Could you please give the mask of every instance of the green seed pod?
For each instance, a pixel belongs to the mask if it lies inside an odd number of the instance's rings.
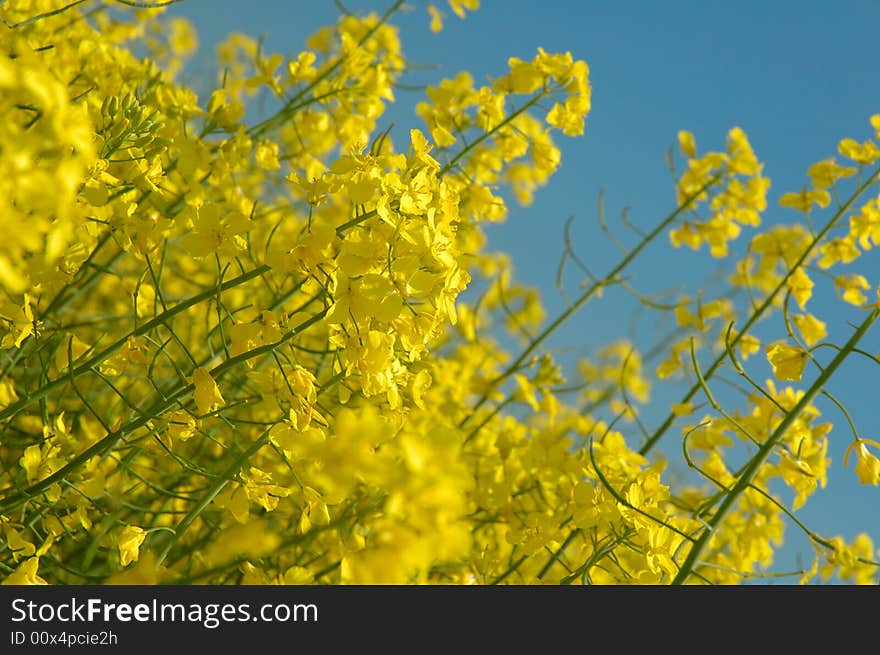
[[[150,134],[148,134],[139,138],[131,143],[131,147],[140,148],[145,148],[151,144],[154,140],[154,137]]]
[[[167,149],[167,145],[163,145],[155,146],[154,146],[145,151],[144,154],[145,158],[149,160],[154,158],[162,154]]]
[[[132,111],[131,118],[131,123],[133,127],[133,131],[140,131],[143,124],[145,116],[146,110],[143,106],[138,106]]]
[[[119,121],[113,125],[109,133],[109,137],[114,139],[118,138],[126,132],[127,132],[130,126],[130,122],[127,118],[123,118]]]
[[[107,96],[104,100],[101,107],[100,113],[105,122],[111,116],[110,109],[110,105],[112,96]]]

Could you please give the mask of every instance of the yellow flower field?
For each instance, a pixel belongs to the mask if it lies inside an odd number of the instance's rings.
[[[402,0],[368,15],[342,14],[336,24],[317,28],[296,58],[265,51],[258,39],[235,33],[218,48],[220,79],[205,98],[177,81],[198,39],[192,24],[162,15],[169,2],[14,0],[0,3],[0,409],[0,578],[6,584],[496,584],[734,584],[768,575],[786,529],[806,532],[816,556],[792,580],[876,583],[880,556],[867,533],[849,541],[799,521],[796,511],[827,484],[829,434],[850,443],[847,465],[862,484],[880,486],[880,444],[858,429],[826,385],[851,358],[879,362],[863,341],[880,315],[879,281],[851,272],[880,240],[880,114],[865,117],[864,133],[842,136],[838,149],[805,166],[805,186],[780,197],[788,223],[763,227],[770,177],[744,130],[732,125],[719,151],[703,151],[690,131],[677,134],[676,202],[610,270],[589,276],[561,314],[546,316],[538,293],[516,281],[508,258],[487,248],[485,225],[505,220],[509,202],[527,205],[561,165],[559,143],[589,131],[592,91],[588,61],[541,48],[528,59],[514,58],[487,83],[463,71],[429,85],[409,125],[388,129],[382,118],[406,69],[406,35],[394,25]],[[626,293],[628,271],[651,244],[700,251],[724,264],[738,301],[724,295],[680,296],[670,308],[677,331],[655,362],[623,340],[578,363],[575,380],[545,341],[601,294]],[[823,276],[832,280],[838,303],[861,312],[838,343],[826,341],[831,316],[815,316],[810,304]],[[656,426],[640,419],[658,390],[686,379],[685,390]],[[466,19],[479,0],[449,0],[448,6],[418,6],[435,32],[450,12]],[[744,388],[739,406],[716,400],[722,372]],[[253,103],[260,94],[276,99],[277,109],[253,119]],[[676,452],[689,476],[670,475],[666,454]],[[758,321],[777,330],[771,342],[754,335]],[[821,414],[815,402],[828,397],[841,412]],[[736,240],[750,242],[744,259],[730,254]],[[640,441],[622,426],[640,427]]]

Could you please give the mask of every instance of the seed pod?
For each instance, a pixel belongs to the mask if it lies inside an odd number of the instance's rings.
[[[141,148],[145,148],[151,144],[154,140],[154,137],[150,134],[141,137],[132,142],[130,147]]]
[[[126,118],[122,118],[120,121],[113,125],[109,133],[109,137],[114,139],[120,137],[123,133],[127,132],[130,126],[130,121]]]
[[[138,132],[142,132],[146,113],[146,108],[142,106],[138,106],[132,113],[131,122],[133,127],[133,131]]]
[[[128,92],[124,97],[122,101],[122,109],[127,117],[131,111],[135,106],[137,102],[136,98],[132,92]]]
[[[162,144],[158,145],[154,145],[150,148],[144,152],[144,157],[149,160],[154,158],[164,153],[167,148],[167,144]]]

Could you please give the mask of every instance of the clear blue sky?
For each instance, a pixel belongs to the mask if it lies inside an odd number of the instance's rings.
[[[512,253],[519,280],[542,288],[550,317],[564,307],[554,287],[565,219],[575,215],[574,235],[581,256],[599,273],[608,269],[619,256],[597,227],[595,206],[599,189],[603,187],[609,221],[629,206],[634,224],[648,229],[674,206],[673,185],[663,157],[680,128],[694,131],[700,150],[721,148],[728,128],[743,127],[773,184],[765,224],[795,221],[797,215],[776,205],[780,194],[803,187],[807,166],[834,153],[841,137],[868,138],[868,116],[880,112],[880,69],[876,50],[880,0],[817,1],[705,0],[675,1],[483,0],[483,7],[462,22],[451,15],[442,34],[430,34],[425,2],[411,0],[412,10],[397,17],[409,61],[440,66],[410,75],[410,83],[432,83],[466,69],[479,81],[505,72],[508,56],[532,57],[540,45],[549,51],[568,51],[590,64],[594,106],[581,139],[557,138],[563,154],[562,167],[529,208],[512,207],[507,224],[490,230],[490,248]],[[306,36],[320,26],[334,22],[339,12],[331,0],[309,2],[218,0],[189,0],[170,9],[168,14],[188,16],[198,28],[202,47],[190,70],[198,77],[207,73],[214,44],[233,30],[266,37],[266,50],[291,55],[303,49]],[[819,405],[836,426],[831,436],[829,488],[812,498],[797,516],[822,535],[842,534],[849,540],[866,528],[880,547],[880,488],[859,486],[854,472],[843,468],[842,455],[851,438],[839,413],[827,405]],[[698,288],[717,266],[706,254],[673,250],[665,240],[648,250],[634,271],[634,284],[644,291],[657,291],[684,283],[690,291]],[[618,293],[588,307],[558,335],[551,345],[571,348],[565,358],[627,334],[633,304]],[[864,437],[880,439],[880,415],[876,410],[878,365],[853,360],[830,389],[847,404]],[[828,287],[816,288],[827,299],[814,301],[811,308],[828,323],[830,338],[841,343],[858,313],[847,310]],[[401,142],[410,127],[424,127],[410,110],[423,94],[400,92],[398,106],[389,117]],[[813,552],[791,525],[776,567],[792,567],[799,551],[810,561]],[[880,257],[871,251],[855,267],[875,285],[880,281]],[[346,2],[348,9],[383,11],[391,2]],[[863,346],[870,352],[880,352],[880,334],[871,334]],[[642,344],[650,340],[651,323],[643,323],[635,338]],[[667,435],[669,456],[678,451],[678,432]],[[662,411],[647,412],[649,426],[662,419]],[[762,380],[768,372],[757,365],[756,377]]]

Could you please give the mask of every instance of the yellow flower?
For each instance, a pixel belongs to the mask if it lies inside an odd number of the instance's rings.
[[[34,318],[31,306],[31,299],[29,294],[24,294],[24,304],[19,308],[16,309],[12,319],[6,319],[0,314],[0,321],[8,320],[12,324],[9,332],[5,334],[0,342],[0,350],[14,347],[19,348],[26,338],[34,333]],[[2,267],[2,261],[0,261],[0,267]]]
[[[807,353],[800,348],[788,345],[782,341],[767,345],[766,350],[767,358],[773,369],[774,374],[778,380],[782,380],[797,381],[801,379],[807,359]]]
[[[8,550],[12,552],[14,561],[18,561],[22,557],[31,558],[36,552],[36,548],[34,544],[22,537],[20,533],[8,524],[4,527],[4,531],[6,538],[6,546]]]
[[[42,465],[43,457],[40,445],[34,444],[26,448],[19,462],[26,473],[28,482],[33,482],[38,478],[40,466]]]
[[[257,143],[254,150],[254,154],[255,160],[260,167],[265,170],[278,170],[280,167],[278,156],[279,151],[278,144],[272,141],[262,140]]]
[[[861,483],[867,485],[880,485],[880,459],[868,450],[867,444],[880,448],[880,444],[876,441],[868,439],[855,439],[847,449],[844,456],[844,466],[848,466],[848,459],[854,448],[858,460],[856,464],[855,469]]]
[[[186,212],[193,224],[193,230],[186,235],[183,240],[184,247],[195,257],[203,257],[217,253],[233,256],[245,248],[247,243],[243,235],[248,231],[250,222],[246,216],[239,211],[230,211],[224,205],[217,203],[207,203],[198,208],[188,208]]]
[[[18,399],[18,396],[10,380],[8,378],[0,381],[0,409],[3,409]]]
[[[532,62],[522,60],[516,57],[511,57],[508,61],[510,73],[496,81],[496,90],[519,94],[530,94],[542,87],[546,79],[545,74]]]
[[[841,166],[835,162],[834,158],[828,158],[813,165],[808,169],[807,173],[811,178],[814,187],[821,189],[826,189],[832,187],[837,180],[854,175],[857,171],[854,168]]]
[[[432,383],[432,379],[430,373],[426,370],[421,370],[413,377],[411,391],[414,404],[418,407],[424,409],[426,408],[424,397]]]
[[[671,408],[672,413],[676,416],[685,416],[693,413],[694,409],[693,403],[688,402],[683,403],[672,403]]]
[[[534,411],[538,411],[539,407],[535,388],[529,380],[523,375],[515,373],[514,378],[518,385],[517,389],[513,394],[513,398],[518,401],[526,403],[531,406]]]
[[[183,18],[175,18],[170,21],[168,26],[169,30],[169,45],[173,53],[179,57],[183,57],[192,53],[198,48],[198,39],[196,31],[190,21]]]
[[[859,213],[850,217],[850,237],[858,240],[860,247],[864,250],[868,250],[874,245],[880,245],[880,205],[876,198],[868,201],[861,209]]]
[[[37,575],[39,563],[39,557],[31,557],[23,562],[8,576],[3,581],[2,585],[44,585],[48,584],[46,580]]]
[[[690,132],[685,130],[678,131],[678,138],[679,146],[682,152],[686,157],[691,158],[696,157],[696,147],[694,135]]]
[[[314,579],[314,573],[308,569],[301,566],[292,566],[283,574],[283,583],[287,585],[303,585],[312,583]]]
[[[828,206],[831,198],[829,192],[823,189],[808,189],[798,192],[792,192],[786,193],[779,199],[779,206],[792,208],[802,212],[809,212],[814,204],[824,208]]]
[[[450,7],[459,18],[464,18],[467,10],[474,11],[480,8],[480,0],[448,0]]]
[[[746,334],[741,337],[739,342],[740,354],[743,360],[747,360],[752,355],[760,351],[760,340],[752,334]]]
[[[819,569],[819,558],[817,554],[814,558],[810,569],[806,570],[799,579],[799,584],[804,585],[808,584],[818,573]]]
[[[111,585],[156,585],[160,582],[166,570],[158,564],[156,556],[151,551],[147,551],[140,556],[135,565],[131,567],[113,574],[107,579],[106,584]]]
[[[870,289],[870,285],[864,276],[856,274],[845,274],[836,277],[834,280],[836,290],[840,293],[843,300],[848,303],[857,306],[861,306],[867,302],[867,296],[861,291]]]
[[[287,65],[288,74],[290,75],[290,82],[295,83],[306,81],[310,81],[317,75],[317,71],[313,65],[316,60],[315,52],[305,51],[299,54],[296,60],[290,60]]]
[[[828,580],[836,571],[842,580],[852,580],[857,584],[873,584],[876,568],[871,564],[861,560],[872,560],[874,551],[873,542],[865,533],[858,535],[851,546],[847,546],[843,538],[838,536],[831,539],[832,551],[826,554],[827,564],[821,567],[820,572],[823,579]]]
[[[797,510],[803,505],[809,495],[815,491],[818,482],[815,474],[808,462],[794,458],[787,453],[783,453],[780,459],[778,467],[780,474],[787,485],[795,491],[796,495],[791,509]]]
[[[851,234],[845,237],[832,239],[822,245],[820,249],[822,256],[818,263],[821,268],[826,269],[832,266],[838,262],[845,263],[850,263],[859,257],[860,252],[855,243],[855,239]]]
[[[806,302],[811,298],[812,294],[813,282],[802,268],[797,268],[789,278],[787,282],[789,288],[793,296],[801,309],[804,309]]]
[[[430,30],[435,33],[442,31],[443,27],[443,14],[437,7],[430,3],[427,8],[427,9],[431,19],[430,26]]]
[[[807,345],[812,346],[827,336],[826,324],[822,321],[810,314],[794,315],[793,320]]]
[[[193,372],[192,380],[195,387],[194,394],[195,401],[200,413],[205,414],[212,411],[218,407],[223,405],[225,402],[216,383],[213,379],[208,370],[202,367],[198,367]]]
[[[548,124],[562,130],[565,135],[570,136],[577,136],[583,133],[584,125],[583,117],[580,113],[570,110],[567,103],[556,103],[547,114],[546,119]]]
[[[694,250],[698,250],[702,242],[701,236],[688,221],[684,221],[680,227],[671,229],[669,233],[670,243],[677,248],[684,244]]]
[[[758,175],[762,167],[755,156],[746,134],[740,127],[735,127],[729,130],[727,141],[727,149],[730,156],[731,171],[738,174],[745,175]]]
[[[139,553],[139,549],[145,538],[146,533],[142,528],[135,526],[126,526],[122,531],[117,541],[120,557],[120,564],[124,567],[130,563],[138,561]]]
[[[850,138],[846,138],[840,141],[838,148],[841,155],[862,165],[870,165],[880,157],[880,150],[874,142],[869,140],[863,143],[859,143]]]

